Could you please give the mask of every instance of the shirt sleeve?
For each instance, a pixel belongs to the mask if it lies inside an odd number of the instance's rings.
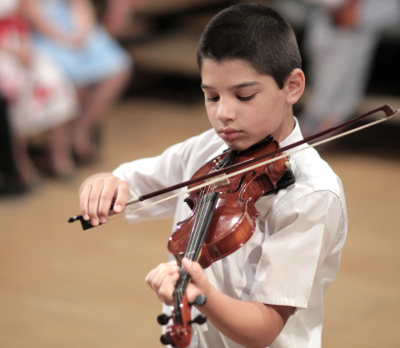
[[[220,142],[212,129],[197,136],[190,138],[183,142],[174,145],[165,150],[161,155],[154,157],[141,159],[121,165],[112,172],[117,177],[128,182],[129,187],[129,194],[130,198],[136,197],[156,191],[179,183],[190,179],[195,172],[212,156],[216,148],[220,148]],[[183,197],[177,197],[169,199],[140,211],[132,213],[135,210],[166,198],[179,192],[187,190],[185,187],[169,193],[161,195],[137,204],[127,207],[126,212],[126,217],[130,221],[146,220],[152,218],[169,218],[173,217],[179,200],[183,201]]]
[[[335,253],[335,246],[342,240],[342,236],[345,232],[345,220],[341,202],[337,195],[329,191],[317,191],[287,203],[276,210],[272,210],[264,222],[264,226],[267,236],[262,245],[262,254],[256,272],[250,299],[269,304],[293,306],[299,308],[306,308],[312,291],[316,282],[323,282],[325,277],[331,282],[335,276],[339,265],[340,253]],[[332,263],[326,266],[325,262]]]
[[[117,177],[128,182],[130,198],[136,197],[156,191],[173,185],[183,180],[185,170],[184,159],[184,152],[183,150],[184,144],[180,143],[169,148],[160,155],[155,157],[141,159],[120,165],[113,173]],[[145,202],[137,204],[127,207],[126,216],[129,221],[145,220],[151,217],[168,218],[173,216],[177,198],[171,199],[158,204],[136,213],[131,212],[135,210],[166,198],[168,194],[164,194],[150,199]],[[169,194],[178,193],[176,191]]]

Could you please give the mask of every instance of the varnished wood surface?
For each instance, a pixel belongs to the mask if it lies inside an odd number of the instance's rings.
[[[188,105],[144,99],[123,102],[110,114],[105,123],[102,160],[98,164],[80,169],[75,179],[65,183],[47,178],[32,194],[22,197],[0,198],[0,348],[58,348],[159,347],[160,326],[155,322],[161,306],[156,296],[145,284],[144,277],[155,266],[166,259],[166,244],[171,228],[171,220],[162,220],[129,225],[124,218],[114,220],[99,228],[83,231],[78,224],[67,224],[67,218],[78,213],[78,187],[88,175],[101,171],[110,171],[120,163],[142,157],[156,155],[169,145],[201,132],[209,127],[202,104]],[[321,152],[342,179],[347,197],[349,220],[349,234],[344,250],[339,274],[325,298],[324,348],[396,348],[400,346],[400,202],[400,154],[382,157],[358,151],[341,150]]]

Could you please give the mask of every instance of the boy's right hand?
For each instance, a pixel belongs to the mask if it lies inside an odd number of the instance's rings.
[[[112,215],[110,208],[114,203],[113,212],[120,213],[124,210],[129,194],[129,188],[127,182],[116,177],[111,173],[101,173],[91,176],[83,182],[79,190],[80,200],[80,206],[82,215],[85,220],[90,220],[93,226],[97,226],[101,223],[105,223],[109,215]]]

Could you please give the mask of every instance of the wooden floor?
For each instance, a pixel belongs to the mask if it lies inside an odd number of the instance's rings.
[[[107,225],[83,232],[78,224],[67,224],[67,218],[78,213],[78,188],[83,179],[95,172],[112,170],[120,163],[142,157],[156,155],[167,146],[207,129],[208,123],[201,103],[188,105],[143,99],[122,102],[106,120],[102,161],[96,165],[80,169],[76,178],[68,183],[47,179],[31,195],[15,198],[0,198],[0,348],[60,348],[159,347],[160,330],[155,318],[160,312],[160,305],[157,298],[144,282],[146,273],[166,258],[166,244],[171,228],[171,221],[165,220],[128,225],[124,218],[110,221]],[[385,150],[382,157],[375,145],[372,156],[364,151],[369,145],[378,143],[380,139],[363,140],[363,146],[358,146],[355,138],[344,145],[322,150],[323,155],[343,180],[347,198],[349,218],[349,235],[344,249],[341,268],[338,277],[326,295],[324,333],[324,348],[400,348],[400,184],[400,156],[397,133],[393,147]]]

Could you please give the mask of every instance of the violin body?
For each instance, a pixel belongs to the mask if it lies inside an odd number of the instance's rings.
[[[279,180],[286,171],[285,163],[287,159],[283,158],[269,164],[226,179],[222,176],[220,181],[210,187],[202,188],[191,192],[185,200],[192,211],[187,219],[178,223],[177,228],[169,239],[168,250],[180,261],[184,255],[193,228],[200,204],[200,200],[203,196],[205,191],[216,191],[220,194],[215,205],[215,210],[208,229],[211,233],[207,233],[198,261],[203,268],[207,268],[214,262],[234,252],[250,239],[256,227],[256,219],[259,213],[255,207],[256,201],[269,191],[275,189]],[[247,150],[238,153],[230,165],[249,160],[259,156],[263,153],[269,153],[279,148],[279,144],[273,140],[266,145],[253,147]],[[193,178],[204,176],[219,167],[219,164],[224,162],[229,154],[229,151],[211,160],[194,174]]]

